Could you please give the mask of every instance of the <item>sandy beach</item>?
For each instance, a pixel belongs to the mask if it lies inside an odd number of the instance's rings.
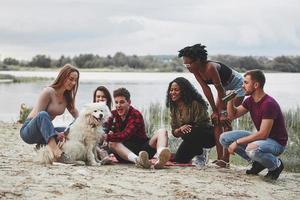
[[[276,182],[267,182],[260,176],[249,176],[245,175],[245,168],[240,166],[231,166],[230,169],[219,169],[210,164],[202,170],[195,167],[182,167],[174,166],[161,170],[147,170],[135,168],[134,165],[127,165],[121,164],[96,167],[74,166],[59,164],[47,166],[40,165],[34,161],[36,153],[33,149],[34,145],[29,145],[25,143],[20,139],[19,134],[20,124],[4,123],[0,121],[0,175],[1,179],[0,184],[0,199],[114,199],[226,199],[297,199],[300,195],[300,174],[284,172]]]

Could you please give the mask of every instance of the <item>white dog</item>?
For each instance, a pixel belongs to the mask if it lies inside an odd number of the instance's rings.
[[[105,103],[91,103],[84,106],[75,122],[70,126],[65,142],[61,146],[62,151],[73,161],[84,161],[88,165],[100,165],[99,160],[97,157],[96,149],[96,145],[101,141],[101,135],[103,134],[102,125],[105,120],[111,115],[109,109]],[[42,163],[52,163],[53,160],[49,162],[49,156],[46,152],[42,152]]]

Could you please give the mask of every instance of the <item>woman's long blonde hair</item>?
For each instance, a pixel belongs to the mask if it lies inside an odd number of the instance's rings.
[[[79,82],[79,70],[70,64],[65,64],[61,69],[58,75],[55,80],[55,81],[49,86],[55,89],[61,88],[72,72],[77,72],[78,76],[78,78],[74,87],[71,91],[67,90],[64,92],[64,96],[67,102],[67,106],[68,110],[73,110],[75,107],[75,98],[77,93]]]

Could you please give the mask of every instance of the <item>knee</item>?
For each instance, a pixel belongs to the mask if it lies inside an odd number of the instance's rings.
[[[226,133],[224,133],[220,135],[219,141],[222,146],[227,147],[231,144],[230,143],[229,141]]]
[[[168,138],[168,134],[167,130],[162,128],[163,129],[159,129],[157,132],[157,134],[161,137],[163,137]]]
[[[50,118],[49,114],[47,113],[49,112],[44,111],[40,111],[37,115],[38,118],[42,119],[46,118]]]
[[[245,150],[247,155],[252,159],[257,156],[258,150],[258,145],[254,144],[255,143],[252,143],[248,144]]]

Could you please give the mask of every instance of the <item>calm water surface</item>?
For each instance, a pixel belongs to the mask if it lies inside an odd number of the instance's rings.
[[[81,72],[80,77],[80,83],[76,103],[79,109],[86,103],[91,102],[94,89],[100,85],[106,86],[111,92],[115,89],[121,87],[125,87],[130,91],[132,98],[132,104],[139,109],[146,108],[152,103],[159,103],[164,104],[168,85],[170,81],[179,76],[182,76],[190,80],[203,95],[202,90],[191,73],[126,73],[90,72]],[[44,81],[46,82],[24,83],[12,83],[0,84],[0,121],[16,121],[18,118],[19,109],[22,102],[29,106],[33,106],[35,103],[39,94],[43,87],[48,85],[53,81]],[[300,90],[296,88],[300,86],[300,74],[292,73],[266,73],[266,80],[265,91],[276,99],[281,106],[283,110],[296,108],[299,104]],[[16,76],[33,77],[31,76],[42,77],[56,77],[58,72],[29,72],[11,71],[7,72],[1,71],[0,74],[11,74]],[[58,118],[58,124],[61,119],[68,121],[71,120],[69,116],[66,114]],[[214,88],[212,90],[215,97],[216,93]]]

